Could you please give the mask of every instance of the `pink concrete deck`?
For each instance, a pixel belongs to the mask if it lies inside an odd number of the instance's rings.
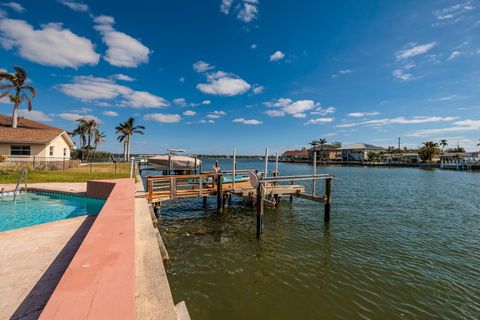
[[[82,216],[74,218],[8,231],[0,232],[0,319],[37,319],[78,248],[85,235],[94,221],[95,216]]]
[[[135,211],[134,198],[135,190],[134,179],[121,179],[119,180],[89,181],[87,188],[87,196],[105,196],[102,190],[111,190],[104,206],[64,274],[40,316],[41,319],[135,319]]]

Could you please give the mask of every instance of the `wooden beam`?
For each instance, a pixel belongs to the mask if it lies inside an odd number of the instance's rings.
[[[260,183],[257,188],[257,194],[256,199],[257,197],[256,205],[256,209],[257,213],[256,218],[256,234],[257,238],[261,238],[260,237],[263,232],[263,224],[264,204],[263,185]]]
[[[326,201],[325,197],[320,197],[314,196],[307,194],[302,193],[298,193],[294,195],[298,197],[320,203],[326,203]]]
[[[325,180],[325,195],[326,199],[324,207],[324,221],[325,223],[329,222],[330,218],[330,208],[332,200],[332,178]]]

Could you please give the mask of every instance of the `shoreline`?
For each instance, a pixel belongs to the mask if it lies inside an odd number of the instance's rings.
[[[317,161],[317,166],[352,166],[375,167],[388,167],[411,168],[434,168],[447,170],[470,171],[475,171],[480,170],[480,164],[473,164],[469,165],[463,164],[444,164],[442,168],[442,163],[393,163],[371,162],[349,161]],[[278,163],[309,164],[313,164],[313,161],[309,160],[280,160],[279,158]],[[269,162],[275,162],[275,160],[269,159]]]

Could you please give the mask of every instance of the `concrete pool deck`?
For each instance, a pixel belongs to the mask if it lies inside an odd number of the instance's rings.
[[[0,297],[0,319],[37,319],[40,313],[47,302],[94,220],[96,216],[83,216],[19,229],[0,232]]]

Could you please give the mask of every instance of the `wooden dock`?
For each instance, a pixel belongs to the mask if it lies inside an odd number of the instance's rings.
[[[241,197],[255,204],[257,212],[257,238],[263,233],[263,224],[264,206],[277,207],[283,197],[288,197],[292,202],[293,196],[324,204],[324,221],[328,222],[330,218],[330,207],[332,200],[332,185],[333,175],[323,174],[316,174],[292,176],[278,176],[278,171],[274,171],[274,176],[267,177],[252,170],[237,170],[234,176],[232,171],[223,171],[219,170],[190,175],[147,176],[147,190],[146,197],[148,202],[159,207],[163,202],[187,199],[203,198],[205,205],[209,196],[217,197],[217,212],[222,212],[233,195]],[[325,195],[316,196],[316,180],[325,180]],[[300,181],[313,181],[313,191],[309,195],[305,191],[305,186],[294,183]],[[233,181],[237,173],[246,173],[250,176],[248,181]]]

